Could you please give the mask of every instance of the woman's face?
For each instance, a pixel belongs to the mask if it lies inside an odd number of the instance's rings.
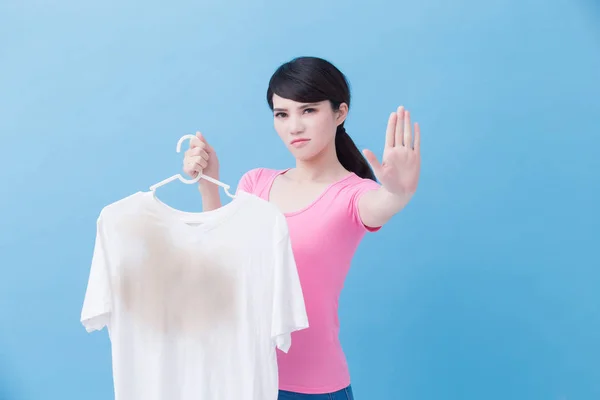
[[[325,100],[317,103],[301,103],[273,95],[274,126],[279,136],[296,159],[307,160],[314,157],[330,146],[334,146],[337,126],[343,122],[347,112],[347,107],[344,102],[338,111],[334,112],[329,101]]]

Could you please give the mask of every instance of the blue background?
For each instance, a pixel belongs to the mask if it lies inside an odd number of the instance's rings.
[[[422,126],[423,177],[413,202],[379,233],[367,235],[358,252],[341,300],[342,339],[349,360],[356,400],[373,399],[528,399],[569,400],[600,399],[600,261],[594,246],[599,244],[600,147],[600,5],[592,1],[374,1],[368,6],[339,1],[268,2],[152,2],[0,1],[0,178],[2,182],[0,248],[0,399],[112,399],[109,342],[105,331],[89,335],[78,322],[92,254],[96,219],[102,207],[180,171],[182,155],[174,151],[179,137],[200,129],[220,154],[222,180],[234,186],[245,171],[260,166],[283,168],[294,163],[275,133],[264,95],[269,77],[279,64],[299,55],[317,55],[333,61],[351,80],[353,101],[346,129],[360,147],[382,152],[388,113],[403,103]],[[174,207],[199,212],[202,203],[195,187],[175,182],[159,190],[161,198]]]

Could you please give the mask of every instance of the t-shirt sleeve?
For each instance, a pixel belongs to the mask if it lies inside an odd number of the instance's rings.
[[[360,182],[354,185],[351,190],[350,207],[350,211],[352,219],[355,225],[362,229],[371,232],[375,232],[382,228],[380,226],[372,227],[368,226],[364,224],[360,215],[359,208],[359,200],[366,192],[378,189],[380,188],[380,185],[376,182],[370,179],[362,179]]]
[[[256,177],[259,171],[258,169],[253,169],[243,174],[239,181],[236,189],[236,193],[242,191],[249,193],[254,193],[256,180]]]
[[[276,246],[274,273],[273,301],[271,335],[277,347],[282,351],[287,353],[291,345],[291,333],[309,327],[303,294],[288,232],[286,228],[284,236],[279,241]]]
[[[106,326],[108,327],[111,315],[112,306],[109,273],[108,256],[106,246],[106,235],[104,231],[104,226],[102,214],[98,218],[96,225],[96,235],[90,271],[81,314],[81,321],[88,333],[100,329]]]

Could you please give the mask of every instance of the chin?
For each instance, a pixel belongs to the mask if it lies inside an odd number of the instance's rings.
[[[292,154],[296,160],[302,161],[307,162],[305,161],[310,161],[316,158],[318,158],[317,157],[319,153],[314,151],[305,151],[294,149],[294,151],[292,151]]]
[[[292,145],[291,144],[287,146],[287,147],[290,152],[294,157],[294,158],[304,160],[304,159],[313,157],[315,152],[313,148],[312,150],[311,145],[300,148],[296,148]]]
[[[302,154],[293,154],[293,155],[296,160],[305,162],[310,161],[315,157],[313,156],[309,156]]]

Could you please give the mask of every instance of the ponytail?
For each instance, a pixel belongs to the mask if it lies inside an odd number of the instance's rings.
[[[369,164],[346,131],[342,122],[337,128],[335,140],[336,153],[339,161],[345,169],[355,173],[358,177],[369,179],[376,181],[376,178]]]

